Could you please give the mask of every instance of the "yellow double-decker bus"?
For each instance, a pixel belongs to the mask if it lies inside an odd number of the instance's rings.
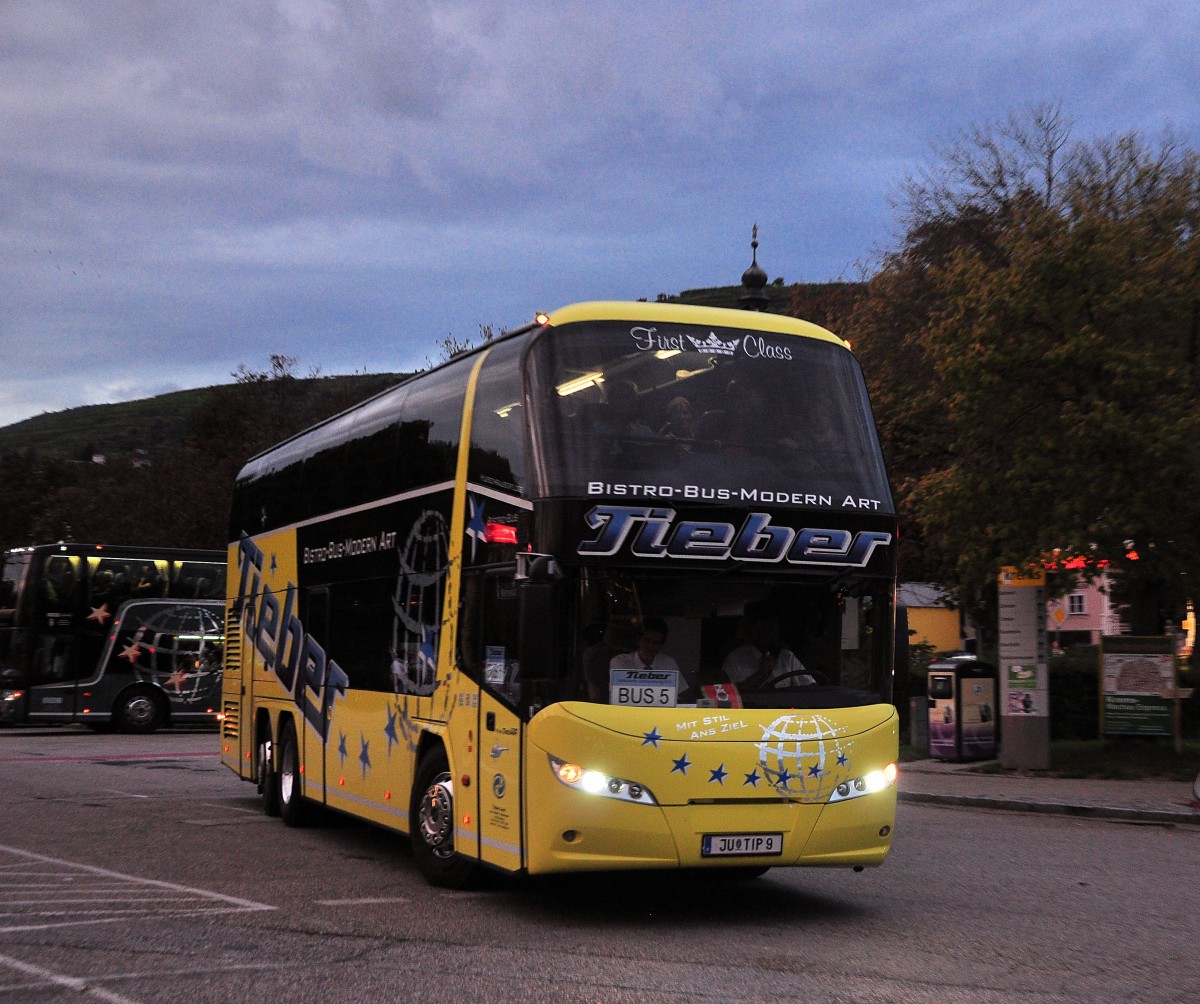
[[[317,804],[408,834],[420,869],[432,883],[460,887],[484,867],[527,874],[585,870],[879,865],[893,841],[898,727],[891,697],[895,624],[895,514],[861,372],[846,342],[811,323],[760,313],[655,303],[602,302],[568,306],[399,385],[251,459],[238,476],[232,509],[222,736],[223,762],[260,790],[266,811],[298,826]]]

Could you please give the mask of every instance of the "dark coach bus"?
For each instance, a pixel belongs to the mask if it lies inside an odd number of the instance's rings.
[[[112,721],[125,728],[143,731],[165,722],[172,709],[160,701],[151,708],[140,703],[137,711],[120,708],[125,699],[132,699],[134,681],[113,695],[105,691],[105,704],[101,707],[86,686],[103,672],[103,657],[124,606],[134,600],[224,600],[225,554],[215,551],[59,542],[4,551],[0,573],[0,721]],[[210,624],[205,629],[206,645],[213,634]]]

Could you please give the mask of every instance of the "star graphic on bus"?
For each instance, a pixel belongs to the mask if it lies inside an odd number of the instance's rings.
[[[786,791],[790,791],[790,782],[795,775],[792,775],[786,767],[781,771],[773,771],[766,767],[768,775],[773,773],[777,776],[774,784],[776,788],[780,788]]]
[[[124,647],[118,658],[123,658],[128,659],[131,664],[136,663],[140,655],[140,646],[138,642],[134,641]]]
[[[344,732],[339,732],[338,754],[340,758],[343,770],[346,759],[348,756],[348,752],[346,742],[346,736]]]
[[[164,682],[164,687],[174,686],[178,694],[182,692],[182,688],[187,679],[187,675],[182,669],[176,669]]]
[[[644,739],[642,745],[644,746],[648,744],[652,745],[657,748],[662,737],[655,725],[649,733],[643,733]]]
[[[750,773],[745,775],[745,781],[743,782],[743,786],[750,786],[756,788],[760,778],[757,767],[755,770]]]
[[[471,538],[471,557],[474,562],[477,543],[486,542],[486,524],[484,518],[484,503],[473,496],[468,497],[470,509],[468,525],[466,531],[467,536]]]
[[[369,741],[360,733],[361,750],[357,760],[361,763],[363,779],[367,772],[371,765],[369,754]]]
[[[420,643],[419,654],[422,661],[429,669],[431,676],[436,666],[437,658],[436,644],[438,631],[430,629],[423,632],[422,639]]]
[[[809,768],[808,773],[808,777],[818,778],[822,772],[819,765],[814,764]]]
[[[674,766],[672,767],[671,774],[677,771],[685,775],[686,775],[688,767],[692,765],[688,760],[685,752],[681,757],[673,761]]]
[[[108,608],[108,604],[104,603],[99,608],[90,608],[91,612],[87,618],[88,621],[96,621],[102,625],[109,619],[112,615]]]
[[[710,779],[709,783],[717,783],[723,785],[724,780],[728,775],[722,762],[715,770],[710,770]]]
[[[390,758],[392,746],[399,744],[399,737],[397,733],[396,724],[397,718],[395,710],[389,708],[387,716],[387,724],[384,730],[387,741],[387,753]]]
[[[848,764],[848,760],[847,756],[843,753],[839,753],[837,758],[837,762],[838,766],[845,766]]]

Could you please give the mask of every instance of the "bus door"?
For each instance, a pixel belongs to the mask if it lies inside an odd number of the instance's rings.
[[[461,625],[460,652],[469,676],[480,682],[474,765],[477,782],[474,809],[477,818],[481,860],[512,872],[523,865],[521,840],[522,822],[523,724],[515,709],[519,701],[519,654],[517,648],[517,604],[513,565],[465,575]]]
[[[327,737],[329,725],[325,698],[329,669],[327,654],[331,647],[330,627],[331,593],[327,585],[308,588],[303,620],[309,638],[319,639],[324,651],[307,644],[297,661],[297,678],[294,684],[299,713],[296,728],[305,779],[304,794],[308,799],[325,802]],[[305,725],[305,719],[315,726],[313,708],[315,708],[321,739],[316,739]]]
[[[73,718],[76,708],[76,687],[80,673],[90,675],[95,667],[95,658],[86,663],[80,656],[84,583],[81,557],[55,553],[46,557],[42,575],[36,580],[38,592],[34,600],[33,632],[29,662],[29,712],[32,719]]]

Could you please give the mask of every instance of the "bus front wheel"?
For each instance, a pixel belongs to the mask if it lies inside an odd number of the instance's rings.
[[[279,814],[286,825],[293,827],[305,826],[310,818],[310,808],[301,793],[300,764],[297,736],[293,721],[289,718],[283,724],[279,740],[278,761],[278,774],[271,779],[277,783]]]
[[[112,717],[119,730],[126,733],[145,734],[153,732],[165,722],[165,713],[159,699],[152,691],[138,688],[127,691],[121,695],[113,709]]]
[[[410,820],[410,835],[416,864],[427,881],[436,886],[461,889],[470,886],[478,876],[478,865],[456,853],[454,845],[455,813],[453,797],[454,788],[445,751],[440,747],[423,758],[417,771],[414,786],[414,800]]]

